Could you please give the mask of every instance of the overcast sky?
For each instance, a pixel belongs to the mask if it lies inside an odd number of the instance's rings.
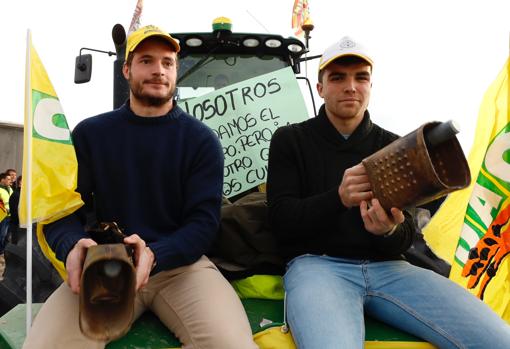
[[[320,54],[329,45],[346,34],[361,42],[371,51],[375,61],[372,97],[369,107],[374,121],[382,126],[402,135],[412,131],[425,122],[435,120],[443,121],[454,119],[461,125],[462,131],[459,137],[465,151],[470,149],[479,108],[484,92],[496,77],[508,56],[510,25],[510,1],[436,0],[416,1],[394,0],[366,0],[350,1],[310,0],[310,11],[316,29],[312,32],[311,55]],[[24,78],[27,29],[31,29],[33,42],[55,88],[71,128],[84,118],[112,109],[112,68],[114,58],[99,54],[93,54],[93,75],[90,84],[74,85],[74,62],[81,46],[114,51],[110,28],[118,22],[128,28],[137,0],[39,1],[31,0],[3,1],[1,11],[4,27],[0,53],[2,110],[0,121],[22,124],[23,120],[24,100]],[[197,1],[145,0],[141,25],[156,24],[170,32],[210,31],[212,19],[219,16],[228,16],[233,22],[233,30],[240,32],[268,32],[291,36],[291,13],[294,0],[220,1]],[[317,62],[310,62],[308,68],[310,81],[315,85]]]

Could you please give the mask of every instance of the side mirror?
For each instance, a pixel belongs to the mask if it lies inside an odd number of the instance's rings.
[[[77,84],[86,83],[90,81],[92,72],[92,54],[83,54],[85,55],[80,55],[76,57],[75,65],[75,69],[74,82]]]

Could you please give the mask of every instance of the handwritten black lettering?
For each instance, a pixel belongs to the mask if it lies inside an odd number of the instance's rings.
[[[267,121],[274,120],[280,118],[280,116],[274,114],[271,108],[263,108],[260,112],[259,118],[263,121]]]
[[[246,105],[247,103],[246,98],[249,98],[252,102],[254,101],[252,97],[249,94],[251,90],[252,89],[248,86],[242,88],[242,92],[243,104]]]
[[[259,82],[254,87],[254,95],[259,98],[263,98],[265,96],[266,92],[266,87],[264,84]]]
[[[190,114],[188,101],[186,101],[188,100],[184,101],[184,108],[186,112],[186,113]]]
[[[241,190],[242,186],[240,182],[234,178],[227,181],[226,180],[223,184],[223,195],[228,196],[229,196],[238,192]]]
[[[227,112],[228,108],[228,103],[224,96],[223,95],[219,95],[215,98],[215,102],[214,104],[216,113],[218,116],[222,116]]]
[[[202,106],[203,105],[199,103],[193,106],[193,111],[192,113],[195,117],[201,121],[205,120],[204,119],[204,112]]]
[[[269,148],[261,148],[260,153],[259,151],[259,156],[261,160],[266,161],[268,160],[269,154]]]
[[[249,113],[247,114],[231,120],[219,126],[216,132],[220,140],[227,139],[235,135],[239,135],[248,130],[248,129],[257,125],[257,119]]]
[[[229,95],[230,99],[231,105],[232,110],[236,110],[235,100],[234,97],[233,93],[239,90],[237,89],[239,88],[235,88],[231,90],[225,92],[225,95]]]
[[[254,169],[249,170],[246,175],[246,182],[250,184],[254,183],[258,180],[265,180],[267,172],[267,165],[262,167]]]
[[[276,78],[272,78],[268,83],[268,92],[269,94],[273,94],[278,92],[281,90],[281,86],[280,85],[276,80],[277,80]]]
[[[236,159],[232,162],[224,166],[224,177],[227,177],[238,172],[243,169],[247,169],[251,167],[253,163],[252,159],[246,156],[244,156],[244,157]]]
[[[284,99],[284,95],[293,96],[294,91],[287,92],[287,87],[284,83],[277,74],[251,81],[237,84],[222,93],[215,93],[194,99],[184,100],[179,103],[184,110],[210,126],[221,142],[225,164],[224,169],[224,181],[223,194],[229,197],[242,192],[253,186],[266,180],[270,141],[276,128],[290,123],[294,116],[290,114],[288,119],[283,114],[287,107],[286,103],[293,103],[292,99]]]
[[[202,102],[204,113],[205,114],[209,113],[207,114],[209,115],[205,115],[205,120],[207,120],[211,118],[216,114],[214,105],[212,104],[210,99],[206,99]]]
[[[265,128],[261,130],[256,130],[251,134],[242,134],[233,142],[241,146],[242,150],[245,151],[250,148],[256,145],[260,145],[261,144],[270,142],[273,132],[270,128]]]
[[[225,147],[223,147],[223,151],[224,157],[233,157],[237,155],[237,150],[235,146],[233,145],[228,145]]]

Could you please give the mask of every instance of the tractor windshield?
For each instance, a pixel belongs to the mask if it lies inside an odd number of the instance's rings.
[[[197,54],[191,54],[179,59],[178,83],[179,89],[179,100],[187,99],[199,96],[229,85],[283,68],[289,65],[281,57],[272,55],[261,56],[248,54],[230,54],[218,53],[209,55]]]

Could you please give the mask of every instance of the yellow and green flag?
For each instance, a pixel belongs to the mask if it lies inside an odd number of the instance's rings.
[[[474,143],[468,159],[473,180],[469,188],[451,194],[424,230],[425,238],[433,250],[444,259],[449,260],[452,266],[450,279],[460,284],[485,302],[506,321],[510,323],[510,259],[508,255],[510,251],[510,136],[509,81],[510,57],[501,72],[485,94],[479,113]]]
[[[39,57],[29,38],[29,52],[27,56],[26,98],[25,105],[23,173],[24,183],[21,194],[19,209],[20,225],[26,227],[33,223],[38,223],[37,236],[42,249],[45,254],[52,262],[62,276],[66,273],[62,262],[57,260],[54,253],[49,247],[44,237],[41,224],[48,224],[73,212],[83,205],[80,195],[75,190],[77,186],[77,161],[68,125],[59,100]],[[26,183],[31,178],[30,186]],[[31,189],[27,194],[27,187]],[[28,210],[31,209],[29,219]]]

